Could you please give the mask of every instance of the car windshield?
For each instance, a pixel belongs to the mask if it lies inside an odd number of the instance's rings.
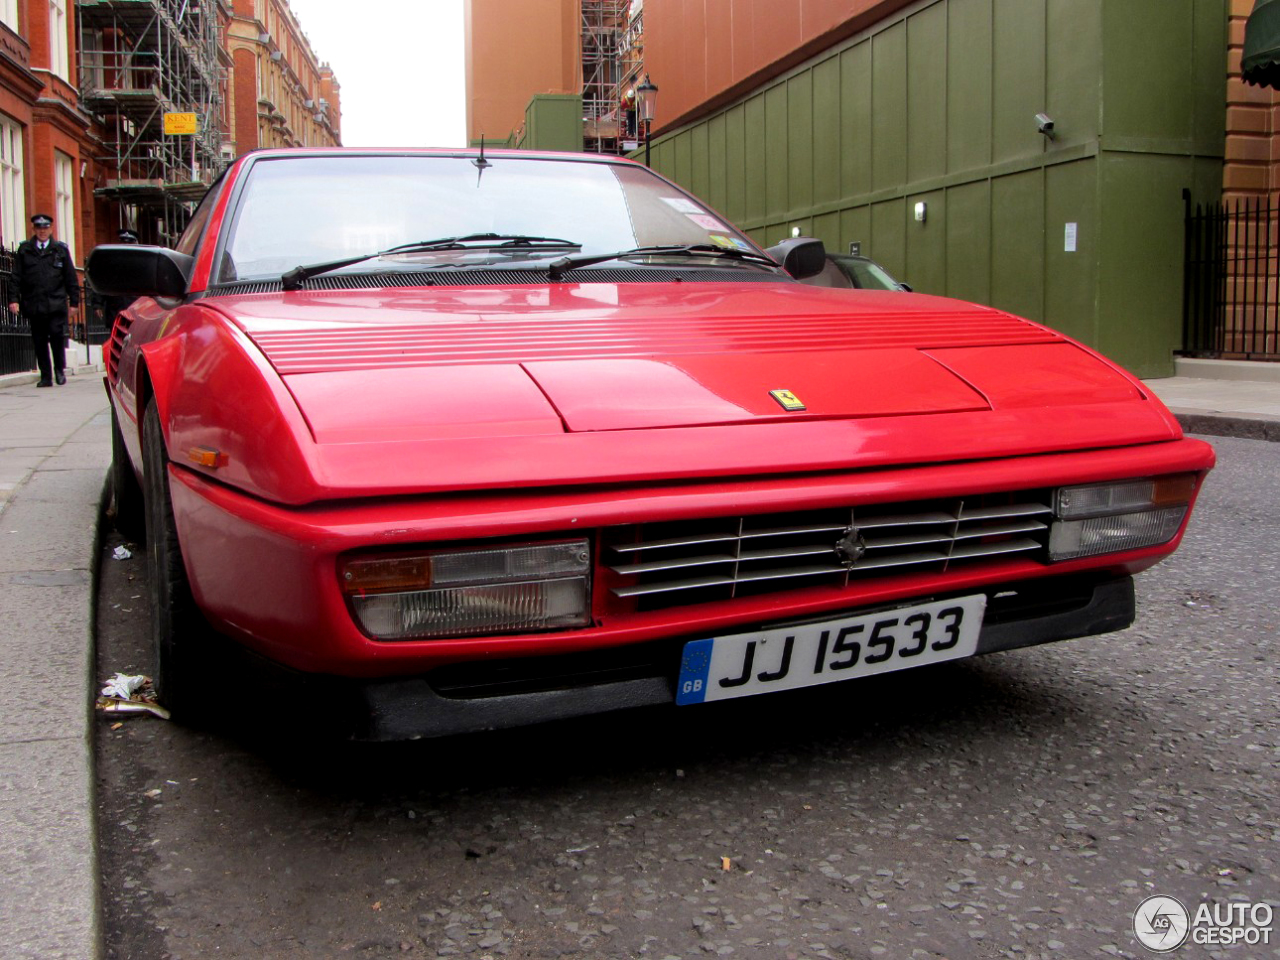
[[[837,259],[841,268],[854,280],[855,286],[865,289],[899,290],[900,284],[881,267],[873,261],[851,257],[842,257]]]
[[[532,158],[491,157],[482,169],[469,157],[351,156],[264,158],[252,167],[233,217],[218,272],[219,281],[276,278],[298,266],[370,255],[404,244],[485,234],[499,238],[524,236],[562,238],[585,254],[625,250],[640,246],[710,244],[721,248],[754,251],[753,245],[714,214],[645,168],[630,164]],[[492,243],[476,242],[473,249],[398,252],[341,268],[345,272],[497,264],[562,257],[566,248],[549,245],[501,245],[496,238]]]

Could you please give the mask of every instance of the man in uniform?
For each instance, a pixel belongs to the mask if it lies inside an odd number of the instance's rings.
[[[77,276],[68,246],[52,237],[53,219],[45,214],[37,214],[30,218],[35,230],[35,236],[22,243],[15,252],[14,277],[17,299],[9,304],[10,312],[17,313],[20,308],[30,324],[32,340],[40,373],[39,387],[51,387],[55,381],[60,385],[65,384],[65,354],[68,318],[68,304],[74,308],[79,306],[79,286]]]

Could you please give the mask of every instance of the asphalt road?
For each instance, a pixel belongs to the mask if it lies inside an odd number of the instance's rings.
[[[391,745],[338,744],[274,737],[253,684],[232,673],[222,678],[224,711],[210,728],[197,730],[145,717],[96,726],[104,905],[109,958],[554,957],[932,958],[1150,956],[1132,936],[1132,915],[1144,897],[1170,894],[1188,905],[1268,901],[1280,911],[1280,645],[1280,444],[1212,437],[1220,459],[1179,554],[1139,578],[1139,622],[1124,633],[1001,654],[818,690],[695,707],[623,714],[506,733]],[[141,670],[146,630],[145,559],[111,560],[107,541],[99,606],[99,675]],[[1280,957],[1280,923],[1267,945],[1183,946],[1175,957]]]

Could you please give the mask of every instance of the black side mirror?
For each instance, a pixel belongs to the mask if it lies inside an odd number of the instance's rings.
[[[174,298],[185,297],[195,259],[165,247],[131,244],[98,245],[91,253],[86,264],[86,274],[91,286],[99,295],[135,298],[144,296]]]
[[[795,279],[800,280],[815,276],[824,269],[826,258],[825,246],[820,239],[797,237],[787,239],[766,249],[767,253],[780,263],[784,269]]]

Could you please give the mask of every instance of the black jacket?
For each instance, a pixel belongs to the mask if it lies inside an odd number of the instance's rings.
[[[78,279],[69,249],[60,241],[51,239],[44,251],[39,250],[36,239],[32,238],[23,242],[14,254],[14,282],[18,301],[24,314],[48,315],[66,312],[68,303],[72,306],[78,306],[80,297]]]

